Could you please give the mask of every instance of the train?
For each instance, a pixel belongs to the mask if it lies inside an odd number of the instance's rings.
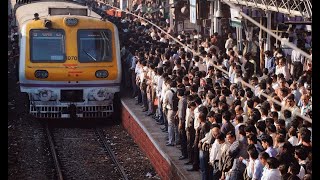
[[[19,32],[19,45],[20,53],[18,67],[20,92],[27,93],[29,114],[37,118],[55,119],[62,118],[82,119],[83,118],[105,118],[112,117],[118,109],[120,100],[121,66],[119,34],[116,25],[99,15],[86,6],[73,2],[54,1],[44,2],[40,1],[21,5],[14,11]]]

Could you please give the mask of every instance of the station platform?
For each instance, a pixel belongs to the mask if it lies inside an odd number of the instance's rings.
[[[161,131],[160,127],[163,127],[156,124],[156,121],[150,116],[146,116],[139,105],[135,105],[136,102],[134,98],[124,97],[121,98],[122,110],[121,108],[122,124],[123,126],[135,141],[143,152],[144,152],[149,159],[159,176],[164,180],[200,180],[201,176],[200,171],[187,171],[187,169],[192,167],[192,165],[185,165],[188,159],[183,160],[179,160],[179,156],[181,155],[181,151],[175,146],[166,146],[166,141],[167,133]]]

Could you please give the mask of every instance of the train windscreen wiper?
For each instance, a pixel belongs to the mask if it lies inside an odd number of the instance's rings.
[[[83,49],[83,50],[85,53],[85,54],[89,56],[92,60],[97,61],[96,58],[93,57],[93,56]]]

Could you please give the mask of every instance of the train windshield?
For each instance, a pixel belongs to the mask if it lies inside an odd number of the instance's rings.
[[[111,31],[109,30],[85,30],[81,29],[83,30],[78,30],[78,56],[79,62],[108,62],[112,61],[112,46]]]
[[[60,62],[65,61],[65,34],[63,30],[59,30],[55,29],[56,30],[48,29],[40,29],[38,30],[31,30],[30,33],[30,46],[31,50],[30,54],[32,63],[33,62]]]

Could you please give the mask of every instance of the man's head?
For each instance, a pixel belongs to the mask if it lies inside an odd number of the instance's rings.
[[[207,116],[207,117],[209,121],[209,122],[214,123],[215,121],[214,116],[215,112],[214,111],[210,111]]]
[[[235,132],[233,131],[229,131],[226,135],[227,142],[228,141],[230,144],[234,144],[233,143],[236,139]]]
[[[243,109],[242,106],[238,105],[235,107],[235,111],[236,115],[241,115],[243,113]]]
[[[257,150],[255,149],[257,148],[252,148],[248,149],[249,158],[250,157],[255,160],[256,159],[258,158],[259,154]]]
[[[214,124],[211,130],[211,132],[212,136],[216,138],[221,132],[220,130],[220,126],[218,124]]]
[[[266,149],[269,147],[272,147],[273,145],[273,140],[271,136],[270,135],[266,135],[261,139],[263,148]]]
[[[309,100],[309,96],[305,94],[301,96],[301,99],[302,103],[304,106],[308,104]]]
[[[246,136],[247,138],[248,145],[249,144],[257,144],[257,136],[254,134],[250,134]]]
[[[267,160],[267,164],[269,169],[277,169],[279,166],[279,161],[274,157],[269,157]]]
[[[224,113],[223,111],[222,117],[223,121],[228,122],[229,122],[231,117],[231,113],[229,111],[225,111]]]
[[[265,166],[267,163],[267,159],[270,157],[268,153],[264,151],[259,154],[259,159],[261,163],[261,164]]]
[[[219,144],[223,144],[225,141],[225,135],[222,133],[219,134],[215,137],[218,141]]]
[[[235,122],[236,124],[243,123],[243,116],[241,115],[236,115],[235,120]]]

